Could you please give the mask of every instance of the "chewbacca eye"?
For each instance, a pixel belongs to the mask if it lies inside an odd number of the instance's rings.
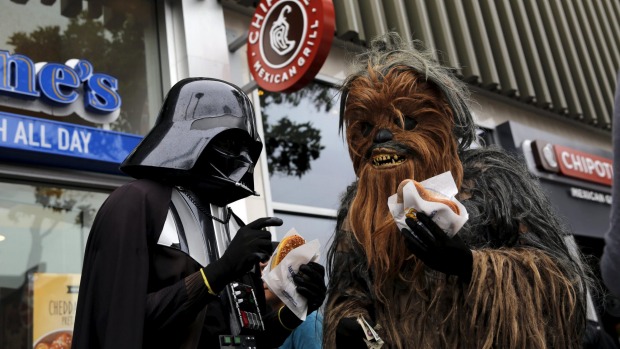
[[[368,136],[371,132],[373,128],[373,125],[367,122],[361,122],[360,125],[360,130],[363,136]]]
[[[403,128],[408,131],[412,130],[417,126],[418,122],[413,117],[409,116],[405,116],[404,119],[404,126]]]

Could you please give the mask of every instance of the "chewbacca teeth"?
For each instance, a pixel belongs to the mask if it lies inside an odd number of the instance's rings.
[[[372,163],[374,167],[388,167],[397,165],[403,163],[406,159],[405,157],[401,155],[401,156],[394,154],[379,154],[381,155],[374,156],[372,160]]]

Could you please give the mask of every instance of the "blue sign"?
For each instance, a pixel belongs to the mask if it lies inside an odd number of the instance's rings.
[[[100,129],[96,128],[24,116],[4,112],[0,112],[0,154],[5,153],[1,150],[16,150],[27,151],[33,154],[49,154],[48,158],[59,156],[76,160],[80,159],[111,163],[115,169],[136,146],[142,140],[141,136]]]
[[[121,98],[118,92],[118,80],[111,76],[94,72],[92,64],[86,60],[70,59],[65,64],[41,62],[36,64],[28,57],[18,54],[11,55],[8,51],[0,50],[0,105],[4,105],[59,116],[64,116],[75,113],[86,120],[95,123],[109,123],[115,121],[120,114]]]

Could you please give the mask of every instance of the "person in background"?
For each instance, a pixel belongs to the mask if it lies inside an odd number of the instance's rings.
[[[606,301],[607,305],[606,310],[610,317],[617,320],[615,326],[611,323],[606,330],[614,335],[616,346],[620,347],[620,311],[620,200],[620,71],[618,71],[612,125],[613,168],[612,201],[610,213],[610,226],[605,235],[605,244],[601,258],[600,263],[601,276],[604,284],[611,293]]]
[[[308,314],[305,321],[291,332],[279,349],[322,349],[323,317],[319,309]],[[276,313],[285,307],[284,303],[267,287],[266,283],[263,283],[265,297],[267,306],[267,310]],[[310,262],[307,266],[302,266],[308,272],[312,272],[305,268],[316,268],[317,263]],[[261,270],[264,270],[268,262],[261,262],[260,265]],[[273,242],[273,250],[277,250],[278,242]]]
[[[256,341],[254,348],[272,348],[280,345],[301,322],[286,306],[277,314],[266,314],[258,262],[268,257],[271,250],[271,234],[265,228],[281,225],[283,221],[275,217],[262,217],[246,225],[227,205],[254,194],[253,171],[262,149],[262,143],[258,135],[252,104],[246,94],[237,87],[224,81],[206,78],[187,78],[176,83],[168,93],[154,127],[120,166],[123,172],[137,179],[115,190],[108,198],[98,212],[88,238],[78,299],[72,347],[76,349],[121,348],[218,348],[232,338],[219,335],[245,335],[244,340]],[[256,302],[251,299],[246,305],[253,304],[262,315],[265,331],[260,331],[251,313],[237,320],[237,310],[233,307],[231,285],[238,285],[239,280],[256,290]],[[320,290],[325,288],[323,277],[314,278],[310,275],[296,281],[297,286],[306,290]],[[324,293],[304,292],[313,312],[323,303]]]
[[[610,227],[605,236],[605,245],[600,264],[601,268],[601,273],[604,283],[614,296],[620,298],[620,71],[618,74],[612,125],[613,167],[612,204],[610,214]]]

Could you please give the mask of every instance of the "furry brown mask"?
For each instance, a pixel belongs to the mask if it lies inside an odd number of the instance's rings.
[[[410,254],[405,247],[387,206],[387,198],[395,193],[400,182],[408,178],[421,181],[450,170],[458,187],[461,183],[463,171],[457,152],[458,144],[453,132],[454,124],[452,110],[437,88],[413,70],[396,66],[383,75],[369,67],[366,74],[357,78],[349,83],[344,120],[350,155],[359,180],[357,192],[349,212],[349,224],[359,242],[363,245],[369,260],[369,264],[376,272],[375,276],[384,280],[399,273],[405,260]]]

